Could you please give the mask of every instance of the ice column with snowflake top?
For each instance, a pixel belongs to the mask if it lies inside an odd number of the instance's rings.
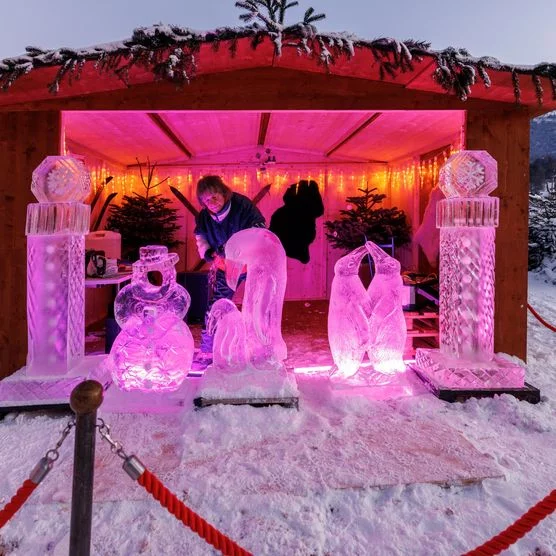
[[[488,195],[497,187],[497,162],[485,151],[462,151],[451,156],[441,170],[438,184],[447,198],[437,204],[437,226],[440,230],[440,350],[418,349],[416,353],[417,370],[437,387],[449,389],[518,388],[524,386],[525,369],[520,363],[494,354],[494,335],[495,229],[498,225],[499,199]]]
[[[27,301],[28,341],[27,374],[35,376],[52,376],[64,374],[84,355],[84,304],[85,270],[84,266],[85,234],[89,232],[90,206],[83,203],[91,188],[89,173],[81,160],[70,156],[48,156],[33,172],[31,190],[39,202],[28,205],[26,226],[27,244]]]

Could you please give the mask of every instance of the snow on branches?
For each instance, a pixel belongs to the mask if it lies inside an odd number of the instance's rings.
[[[361,39],[347,33],[319,33],[315,24],[325,18],[325,14],[318,13],[311,7],[305,11],[302,20],[291,24],[286,23],[286,14],[300,2],[285,0],[237,0],[234,5],[243,11],[239,17],[246,25],[239,27],[228,27],[206,32],[200,32],[178,26],[161,24],[135,30],[129,39],[82,49],[62,48],[48,51],[37,47],[27,47],[24,55],[0,61],[0,89],[7,91],[17,79],[35,69],[57,66],[59,70],[49,86],[50,93],[56,94],[64,82],[70,84],[81,77],[86,64],[90,61],[97,72],[112,75],[129,84],[131,70],[135,67],[152,72],[157,79],[167,80],[181,87],[195,77],[201,46],[208,43],[217,51],[222,43],[227,46],[230,56],[235,56],[239,39],[248,38],[254,50],[266,39],[272,41],[276,56],[281,56],[284,48],[293,48],[300,55],[309,57],[330,70],[336,59],[342,56],[353,58],[359,50],[370,50],[381,79],[388,77],[394,79],[401,73],[412,71],[414,62],[426,57],[434,59],[436,67],[431,70],[432,78],[444,89],[465,101],[479,79],[486,88],[492,84],[487,70],[511,71],[516,102],[521,100],[520,76],[529,76],[532,82],[540,105],[545,94],[540,77],[546,77],[551,85],[552,99],[556,99],[556,64],[545,63],[532,67],[506,65],[491,57],[474,58],[465,50],[451,47],[440,51],[431,50],[429,43],[413,40],[399,41],[391,38]]]

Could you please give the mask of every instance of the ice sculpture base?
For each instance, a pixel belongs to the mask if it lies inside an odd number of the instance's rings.
[[[0,381],[0,414],[5,414],[12,411],[20,411],[46,409],[69,409],[69,397],[74,387],[91,376],[100,365],[106,356],[102,355],[84,357],[67,372],[57,375],[42,374],[35,367],[33,375],[28,374],[26,366]],[[111,380],[106,381],[99,377],[102,384],[107,385]]]
[[[491,361],[484,362],[467,360],[448,356],[437,349],[428,349],[418,348],[415,354],[415,366],[419,368],[437,384],[441,387],[453,389],[520,388],[524,386],[525,372],[525,366],[515,360],[508,359],[495,355]]]
[[[495,355],[492,361],[482,363],[448,357],[436,349],[427,349],[419,348],[416,352],[415,361],[411,366],[418,376],[437,397],[449,402],[462,401],[471,397],[489,397],[506,393],[531,403],[538,403],[540,399],[540,393],[538,389],[524,382],[525,374],[525,365],[515,358],[511,359]]]
[[[209,367],[200,381],[199,387],[194,400],[194,405],[199,408],[217,404],[261,406],[276,405],[292,408],[298,408],[299,391],[294,373],[286,370],[259,370],[247,369],[240,371],[221,370]]]
[[[99,410],[101,414],[128,413],[159,414],[164,414],[177,413],[182,411],[186,405],[186,400],[191,399],[192,388],[190,382],[185,380],[178,389],[172,392],[146,392],[138,390],[130,391],[125,391],[121,390],[114,384],[105,392],[103,404]]]

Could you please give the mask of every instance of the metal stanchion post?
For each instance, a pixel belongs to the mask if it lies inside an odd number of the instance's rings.
[[[70,405],[76,416],[76,424],[73,477],[71,518],[70,533],[70,556],[89,556],[90,552],[92,516],[96,423],[96,413],[103,400],[103,389],[101,384],[92,380],[88,380],[81,383],[71,392]]]

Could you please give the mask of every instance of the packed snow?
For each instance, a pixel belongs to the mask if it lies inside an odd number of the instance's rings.
[[[334,389],[320,373],[298,374],[299,409],[216,406],[195,411],[189,402],[181,413],[162,415],[101,414],[128,453],[135,453],[182,501],[242,546],[256,555],[368,555],[456,555],[476,547],[501,531],[556,487],[556,359],[553,353],[554,334],[529,316],[528,382],[541,389],[542,402],[535,406],[508,396],[450,404],[437,400],[410,377],[402,388]],[[205,555],[216,551],[176,520],[121,470],[121,462],[99,438],[97,448],[92,554],[106,555],[167,554]],[[69,537],[72,447],[73,434],[62,446],[60,459],[20,512],[0,531],[0,555],[67,554]],[[41,456],[56,443],[69,416],[35,413],[9,414],[0,424],[0,508],[9,500]],[[550,516],[504,554],[548,556],[556,553],[556,515]],[[545,283],[540,275],[530,275],[529,303],[549,322],[556,323],[556,286]],[[430,474],[452,473],[459,451],[479,453],[473,473],[491,478],[469,483],[462,476],[430,483]],[[411,428],[429,435],[430,442],[418,447],[400,434],[399,450],[389,431]],[[301,334],[293,352],[315,352],[306,335]],[[371,445],[368,432],[384,433],[383,441]],[[419,464],[421,448],[428,449],[431,458]],[[410,484],[394,484],[394,469]],[[368,474],[378,477],[381,487],[369,486]],[[367,469],[360,461],[375,462],[378,469]],[[324,468],[320,453],[326,449],[329,460]],[[322,356],[315,356],[314,366],[326,364]],[[441,436],[451,441],[438,449]]]

